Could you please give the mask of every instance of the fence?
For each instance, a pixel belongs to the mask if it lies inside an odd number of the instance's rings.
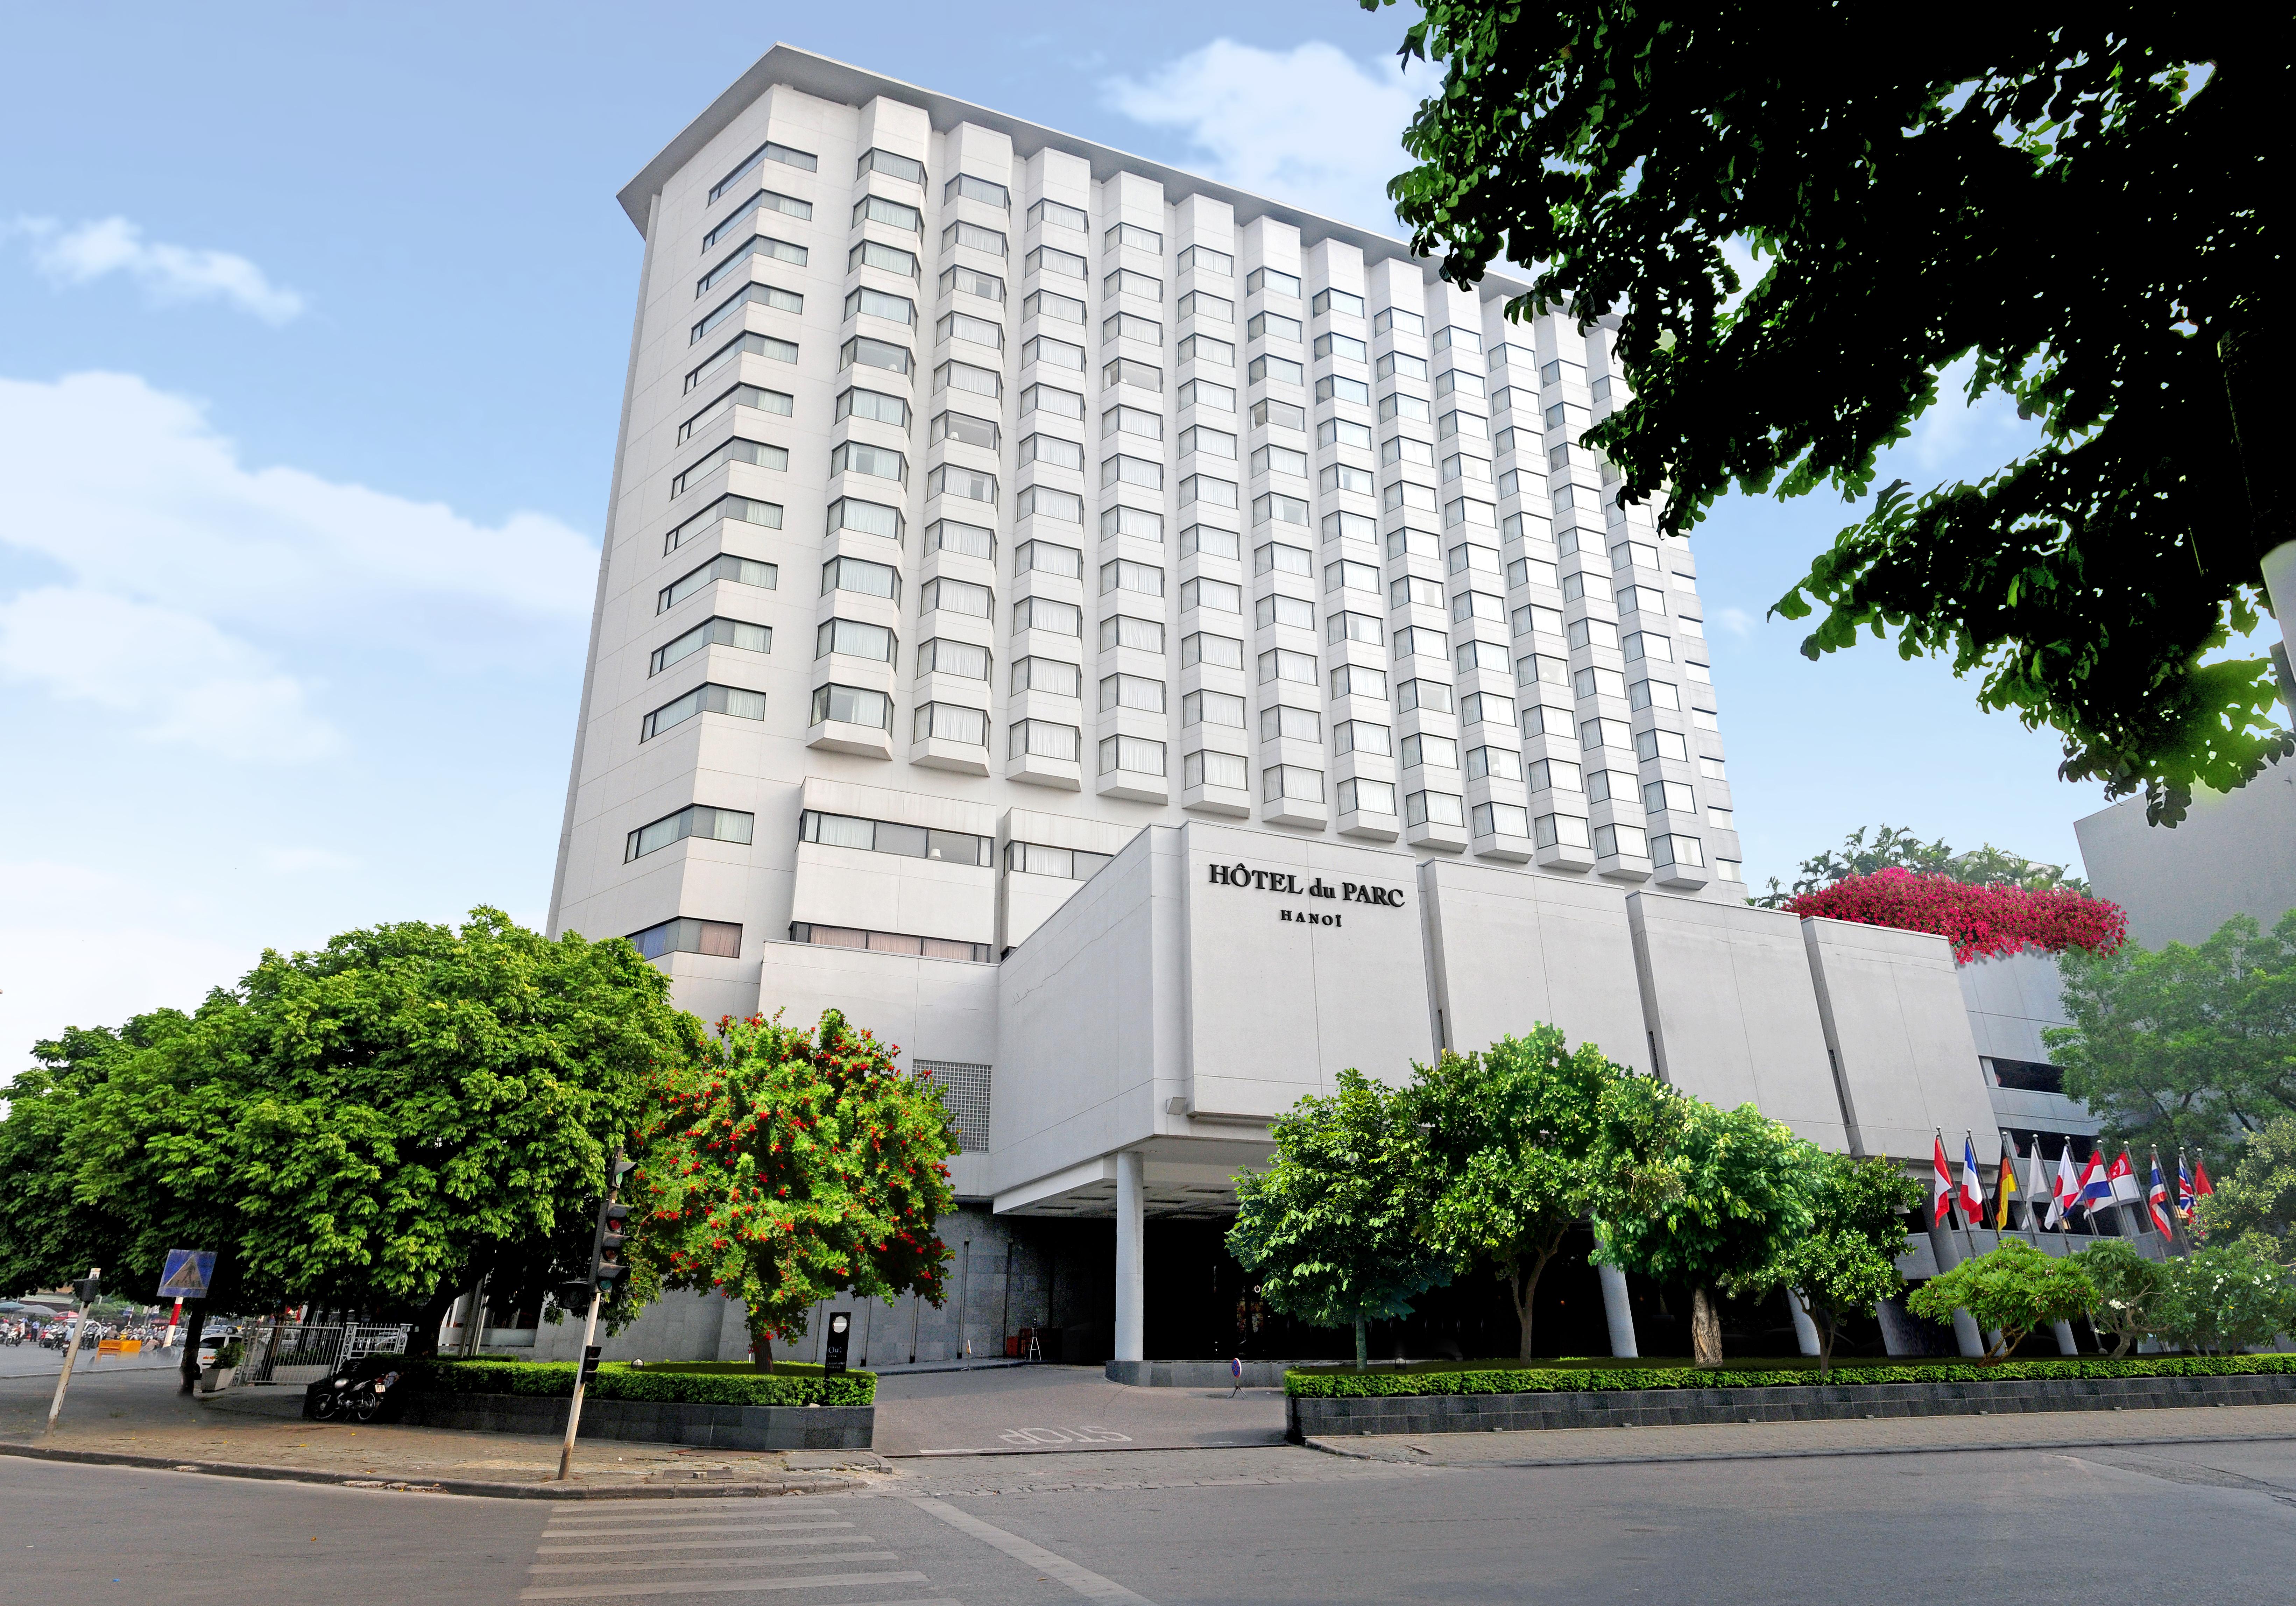
[[[238,1383],[301,1386],[323,1377],[338,1365],[349,1364],[369,1354],[404,1352],[411,1328],[404,1325],[284,1323],[265,1323],[250,1331],[240,1370],[234,1381]]]

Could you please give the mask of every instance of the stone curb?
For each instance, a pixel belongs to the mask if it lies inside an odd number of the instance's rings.
[[[793,1495],[840,1493],[867,1487],[862,1479],[824,1474],[746,1484],[696,1482],[689,1487],[651,1486],[555,1488],[549,1486],[462,1479],[416,1479],[350,1476],[315,1469],[224,1462],[193,1461],[123,1453],[74,1450],[15,1443],[0,1443],[0,1454],[47,1461],[188,1472],[264,1480],[303,1482],[332,1487],[488,1497],[560,1501],[763,1497]]]
[[[1685,1451],[1671,1454],[1531,1457],[1500,1460],[1446,1460],[1434,1455],[1400,1456],[1348,1446],[1340,1441],[1312,1436],[1302,1441],[1306,1447],[1342,1458],[1395,1464],[1460,1469],[1518,1469],[1669,1464],[1693,1462],[1732,1462],[1874,1456],[2091,1449],[2144,1449],[2163,1446],[2296,1441],[2296,1433],[2171,1436],[2139,1438],[2042,1439],[1998,1443],[1917,1446],[1864,1446],[1756,1450]]]

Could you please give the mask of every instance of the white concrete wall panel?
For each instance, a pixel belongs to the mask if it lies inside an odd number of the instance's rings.
[[[2040,1032],[2069,1023],[2062,1001],[2062,977],[2054,956],[2029,948],[2013,955],[1982,957],[1959,968],[1960,992],[1980,1056],[2046,1063],[2053,1060]]]
[[[1655,1040],[1660,1073],[1677,1087],[1726,1109],[1749,1102],[1823,1147],[1845,1151],[1849,1146],[1798,920],[1784,912],[1722,905],[1644,892],[1627,899],[1646,1023]]]

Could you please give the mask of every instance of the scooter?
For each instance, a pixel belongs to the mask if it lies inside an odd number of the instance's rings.
[[[347,1374],[332,1378],[330,1389],[317,1398],[311,1408],[317,1420],[354,1419],[361,1422],[373,1422],[381,1408],[384,1395],[399,1381],[399,1372],[392,1370],[360,1381]]]

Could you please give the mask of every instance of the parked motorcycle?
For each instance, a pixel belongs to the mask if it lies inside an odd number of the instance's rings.
[[[381,1412],[387,1394],[399,1381],[400,1372],[392,1370],[361,1378],[351,1372],[341,1372],[327,1380],[324,1387],[312,1389],[308,1413],[318,1421],[355,1420],[363,1423],[373,1422]]]

